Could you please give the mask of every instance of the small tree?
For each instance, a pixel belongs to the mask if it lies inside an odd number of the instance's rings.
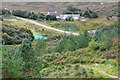
[[[45,19],[45,15],[41,13],[38,13],[38,19],[40,20],[44,20]]]
[[[67,16],[66,21],[74,21],[74,19],[71,15],[70,17],[68,17]]]
[[[51,20],[53,21],[57,20],[56,15],[47,15],[46,18],[46,20]]]
[[[15,50],[8,52],[4,46],[2,48],[2,53],[3,53],[2,57],[3,57],[2,61],[3,65],[2,63],[2,68],[3,78],[20,78],[24,77],[23,72],[23,70],[25,63],[23,60],[23,58],[22,58],[17,50],[13,51]]]
[[[85,42],[84,40],[85,44],[85,47],[87,47],[89,42],[90,42],[92,38],[90,34],[89,35],[88,31],[84,31],[83,36],[84,34]]]
[[[30,16],[28,17],[31,19],[37,20],[38,19],[38,15],[33,12],[32,12]]]
[[[20,50],[22,58],[23,56],[23,61],[25,61],[25,68],[24,66],[25,75],[30,77],[34,76],[35,77],[41,77],[39,73],[40,67],[40,62],[37,58],[37,52],[36,54],[35,49],[32,48],[32,43],[30,41],[26,40],[25,39],[21,45]]]

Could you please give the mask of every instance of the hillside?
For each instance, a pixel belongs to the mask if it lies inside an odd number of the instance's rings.
[[[94,10],[97,11],[98,14],[102,16],[109,15],[114,14],[112,15],[117,15],[117,13],[118,3],[112,3],[114,2],[110,3],[104,3],[102,4],[98,2],[92,2],[88,3],[90,2],[86,2],[82,3],[84,2],[78,2],[80,3],[76,2],[72,3],[74,2],[31,2],[21,3],[23,2],[19,3],[11,3],[5,2],[7,3],[3,3],[3,8],[6,8],[10,10],[19,10],[17,9],[30,11],[37,12],[41,12],[47,14],[48,11],[57,11],[58,13],[62,13],[68,6],[73,5],[75,7],[80,9],[84,11],[85,10],[86,10],[88,6],[89,8]]]
[[[0,43],[0,47],[3,54],[2,55],[3,59],[2,60],[2,65],[0,66],[2,69],[2,78],[27,78],[25,79],[33,78],[48,78],[52,80],[52,78],[72,78],[77,78],[81,80],[81,78],[108,78],[116,78],[120,75],[118,71],[120,64],[117,63],[120,61],[119,55],[120,51],[119,52],[118,46],[120,46],[120,41],[117,39],[120,39],[118,31],[119,22],[116,17],[114,17],[117,13],[117,3],[67,3],[69,2],[63,3],[28,3],[3,3],[3,8],[8,8],[1,10],[0,18],[0,23],[2,23],[3,42],[7,44],[1,44]],[[68,16],[69,20],[65,19],[57,20],[55,15],[45,15],[41,13],[47,14],[48,11],[58,11],[58,13],[62,13],[67,8],[68,12],[69,11],[75,12],[80,14],[79,17],[81,16],[85,17],[85,20],[78,19],[77,21],[72,19],[73,16]],[[76,33],[78,35],[73,35],[72,33]],[[12,12],[8,10],[16,10]],[[71,34],[66,34],[67,31]],[[10,45],[6,42],[12,43]],[[69,7],[74,6],[72,9]],[[43,39],[44,36],[47,39]],[[42,12],[38,14],[37,12]],[[96,17],[96,15],[99,16],[100,17]]]
[[[3,77],[6,78],[16,78],[20,77],[35,78],[41,78],[39,77],[46,78],[114,78],[118,76],[118,67],[117,60],[118,60],[117,56],[118,52],[118,47],[116,46],[120,45],[120,43],[116,40],[118,40],[117,35],[117,22],[116,24],[113,20],[114,24],[110,24],[110,22],[112,20],[106,21],[105,25],[100,25],[102,26],[100,32],[98,32],[98,35],[94,40],[91,36],[91,35],[86,32],[80,33],[80,35],[79,36],[60,34],[60,36],[57,32],[51,31],[52,30],[42,28],[41,26],[35,25],[34,24],[23,21],[14,17],[10,18],[7,18],[3,19],[3,23],[8,25],[10,24],[14,27],[26,28],[31,30],[33,34],[37,33],[41,35],[48,35],[48,40],[44,41],[40,40],[35,40],[35,39],[31,42],[32,41],[23,40],[22,44],[16,45],[0,45],[0,47],[4,47],[2,49],[4,58],[3,61]],[[104,21],[104,19],[103,19],[97,18],[99,19],[92,19],[91,18],[89,22],[85,21],[88,23],[94,22],[94,24],[97,23],[97,25],[101,23],[96,22],[99,21]],[[74,23],[79,23],[85,25],[81,21],[76,22],[75,20]],[[14,31],[14,32],[10,30],[11,32],[15,33],[17,28]],[[54,23],[52,22],[48,21],[50,22],[48,23]],[[89,24],[85,24],[88,26],[89,26]],[[82,26],[79,27],[82,29]],[[44,31],[40,30],[44,29]],[[84,29],[88,30],[87,28]]]
[[[24,39],[27,39],[31,41],[33,41],[34,38],[32,32],[30,30],[23,28],[19,28],[18,26],[12,25],[8,24],[10,25],[6,24],[3,23],[2,26],[2,34],[3,32],[2,37],[2,43],[12,45],[10,44],[14,45],[12,44],[18,44],[22,43],[23,38]]]

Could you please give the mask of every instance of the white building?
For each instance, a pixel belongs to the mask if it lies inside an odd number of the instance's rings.
[[[53,12],[48,12],[47,15],[57,15],[57,12],[55,11]]]
[[[58,14],[57,11],[53,11],[55,12],[48,12],[47,15],[56,15],[56,17],[58,20],[62,19],[66,19],[68,17],[73,17],[74,20],[76,20],[80,19],[80,14]]]
[[[62,19],[66,19],[68,17],[72,17],[76,20],[77,20],[81,17],[80,16],[79,14],[61,14],[59,17]]]
[[[96,30],[90,30],[87,32],[94,34],[98,31]]]

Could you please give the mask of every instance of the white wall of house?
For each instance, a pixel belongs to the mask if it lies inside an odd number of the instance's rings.
[[[80,19],[80,15],[78,14],[62,14],[58,15],[57,11],[53,11],[55,12],[48,12],[47,16],[48,15],[56,15],[56,18],[59,19],[64,19],[64,20],[68,17],[74,17],[72,18],[76,20]]]
[[[61,14],[60,17],[62,19],[66,19],[67,17],[71,17],[71,16],[76,20],[80,18],[80,15],[78,14]]]
[[[72,17],[76,20],[78,20],[80,18],[78,17]]]
[[[57,15],[57,11],[53,12],[48,12],[47,15]]]

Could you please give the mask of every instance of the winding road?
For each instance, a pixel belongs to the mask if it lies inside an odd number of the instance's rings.
[[[44,25],[33,20],[23,18],[19,17],[15,17],[18,19],[20,19],[24,21],[29,22],[42,27],[53,30],[59,32],[68,34],[79,35],[79,34],[72,32],[62,30],[54,28],[53,28],[49,26]]]
[[[98,70],[99,73],[100,71],[100,73],[108,76],[112,78],[118,78],[118,76],[111,75],[102,70]]]

